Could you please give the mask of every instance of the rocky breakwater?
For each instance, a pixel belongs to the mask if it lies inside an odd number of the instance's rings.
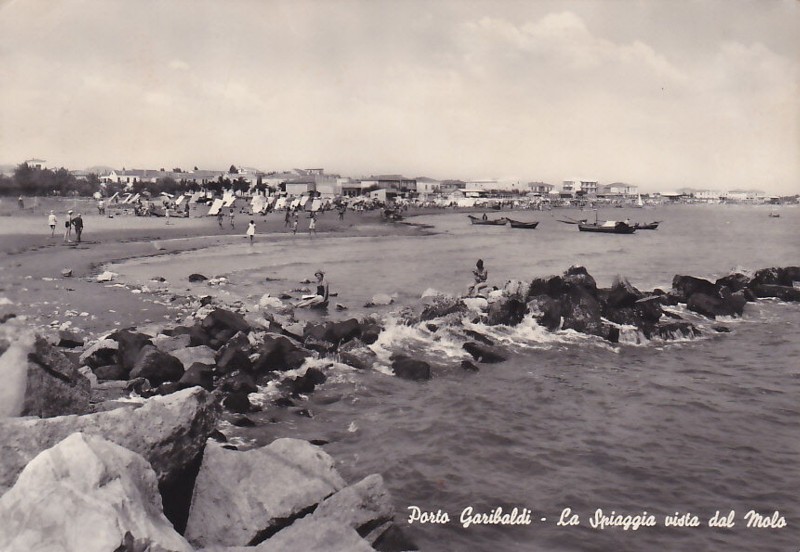
[[[12,552],[35,550],[93,551],[186,550],[405,550],[416,549],[393,524],[394,507],[380,475],[374,474],[349,487],[333,467],[333,460],[317,446],[296,439],[280,439],[264,447],[245,451],[235,450],[216,429],[222,410],[220,403],[242,391],[234,382],[240,376],[300,366],[309,352],[270,325],[258,326],[259,337],[254,345],[247,336],[255,330],[236,313],[215,308],[193,326],[153,337],[131,329],[113,333],[88,346],[82,354],[67,355],[41,337],[28,334],[18,321],[0,326],[4,336],[17,338],[3,341],[0,368],[18,380],[3,397],[16,407],[5,412],[0,427],[0,550]],[[133,395],[99,403],[96,399],[108,396],[108,382],[100,382],[97,373],[126,374],[133,380],[115,382],[114,389],[128,388]],[[184,382],[183,356],[211,369],[196,375],[216,392]],[[38,370],[72,378],[64,390],[43,389]],[[36,393],[49,393],[59,412],[26,407]],[[356,337],[346,326],[330,326],[326,337],[340,341]],[[132,391],[134,387],[148,390],[148,399]],[[183,351],[195,347],[212,351]],[[80,370],[75,359],[86,363]]]

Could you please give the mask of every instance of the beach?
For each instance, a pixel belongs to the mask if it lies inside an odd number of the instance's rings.
[[[321,354],[283,376],[303,379],[313,370],[326,376],[311,392],[290,395],[279,380],[266,382],[250,394],[245,424],[239,413],[226,412],[218,426],[230,444],[249,451],[286,436],[321,444],[348,481],[380,472],[392,494],[397,523],[424,550],[518,550],[522,542],[556,550],[642,550],[668,547],[782,550],[797,537],[797,409],[798,305],[769,298],[747,303],[740,316],[704,317],[680,305],[664,306],[665,313],[696,328],[697,334],[646,337],[634,327],[621,325],[616,340],[569,329],[547,330],[530,312],[514,325],[448,315],[421,320],[413,314],[427,294],[463,295],[477,257],[486,261],[491,286],[548,277],[582,264],[600,289],[612,287],[622,275],[639,290],[672,289],[675,274],[688,274],[713,281],[735,272],[752,276],[762,267],[798,265],[794,237],[800,224],[800,209],[785,209],[780,219],[771,219],[764,208],[720,206],[673,206],[653,210],[610,210],[599,215],[663,221],[658,230],[626,235],[587,235],[560,221],[564,214],[580,219],[580,211],[514,212],[514,219],[541,222],[536,230],[473,226],[461,211],[415,212],[410,225],[382,222],[377,212],[348,213],[342,225],[331,212],[319,218],[319,236],[290,235],[280,213],[258,218],[254,246],[244,238],[246,216],[237,216],[237,228],[220,230],[214,218],[176,219],[86,216],[85,244],[73,247],[49,236],[44,215],[1,216],[5,309],[29,317],[33,327],[78,328],[89,340],[123,326],[154,334],[188,321],[203,301],[280,322],[283,330],[355,318],[382,328],[369,348],[371,369],[353,368],[341,353]],[[315,269],[323,268],[335,294],[327,312],[298,312],[288,318],[282,306],[309,292]],[[420,382],[395,376],[400,355],[429,364],[430,379]],[[788,528],[751,529],[743,517],[751,510],[767,517],[777,512],[789,522]],[[503,357],[492,365],[466,352],[477,338]],[[656,526],[640,525],[633,534],[613,522],[615,515],[657,519]],[[723,517],[733,510],[739,525],[726,529],[707,526],[717,510]],[[666,516],[702,518],[702,526],[692,529],[667,526]],[[581,519],[574,527],[557,524],[567,508]],[[106,270],[116,274],[110,282],[95,281]],[[599,531],[589,520],[611,518]],[[374,304],[375,295],[387,296],[390,304]],[[203,274],[208,280],[189,282],[190,274]],[[304,335],[306,346],[323,346]]]

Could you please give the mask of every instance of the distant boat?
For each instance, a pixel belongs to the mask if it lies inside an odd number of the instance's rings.
[[[644,203],[642,199],[640,194],[637,194],[637,198],[636,207],[640,207],[638,208],[644,207]]]
[[[621,221],[601,221],[603,222],[587,223],[579,223],[578,225],[579,231],[584,232],[610,233],[621,234],[632,234],[637,230],[637,226],[633,226]]]
[[[661,221],[655,221],[653,222],[644,224],[636,223],[634,225],[635,228],[639,230],[653,230],[657,229]]]
[[[534,229],[538,226],[539,222],[538,221],[530,222],[526,222],[518,221],[507,218],[508,222],[512,228],[527,229]]]
[[[491,225],[500,226],[506,224],[506,218],[502,217],[498,219],[485,219],[471,215],[467,215],[473,225]]]

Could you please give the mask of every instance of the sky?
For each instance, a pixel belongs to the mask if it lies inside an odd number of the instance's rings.
[[[789,0],[425,1],[279,0],[0,0],[0,163],[16,164],[32,157],[75,170],[97,165],[131,168],[227,169],[231,164],[270,171],[318,167],[341,175],[399,174],[414,177],[560,182],[573,178],[636,184],[644,191],[664,191],[687,187],[723,190],[758,189],[777,194],[800,194],[800,2]]]

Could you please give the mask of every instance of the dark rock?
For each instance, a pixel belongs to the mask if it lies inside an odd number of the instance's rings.
[[[134,367],[140,355],[142,349],[147,345],[152,345],[151,339],[148,335],[127,329],[124,329],[113,333],[108,337],[119,344],[117,355],[118,364],[129,373]]]
[[[561,315],[562,305],[558,300],[553,298],[548,295],[538,295],[530,297],[527,307],[529,312],[533,314],[536,319],[538,324],[553,332],[561,327]]]
[[[286,408],[296,406],[296,403],[290,398],[285,396],[281,396],[273,401],[274,405],[281,408]]]
[[[177,382],[164,382],[157,387],[155,391],[156,395],[168,395],[176,392],[182,389],[181,385]]]
[[[172,332],[173,337],[174,336],[185,334],[189,335],[190,339],[189,347],[204,346],[209,346],[210,339],[211,339],[207,332],[198,324],[190,327],[182,326],[175,327]]]
[[[758,284],[753,287],[753,291],[756,296],[762,298],[777,298],[783,301],[792,302],[800,301],[800,289],[788,286],[768,284]]]
[[[223,398],[222,405],[227,409],[232,412],[244,414],[252,411],[253,407],[248,398],[248,393],[242,392],[238,392],[234,393],[230,393]]]
[[[94,343],[88,348],[83,353],[80,357],[80,363],[89,367],[93,370],[101,366],[117,363],[119,345],[116,341],[109,339],[103,339]],[[125,378],[130,370],[125,370]]]
[[[365,343],[369,345],[375,343],[378,339],[380,334],[383,329],[379,324],[375,323],[365,323],[367,322],[361,324],[361,340]]]
[[[223,340],[225,341],[238,332],[250,333],[251,327],[246,321],[243,315],[229,310],[218,308],[213,311],[206,316],[201,323],[201,327],[210,335],[214,336],[220,340],[223,331],[232,332]]]
[[[497,300],[490,303],[487,316],[487,325],[498,325],[515,326],[521,322],[527,312],[527,305],[518,299],[502,297]]]
[[[361,326],[358,320],[354,318],[346,320],[332,323],[328,330],[327,339],[334,343],[339,344],[361,337]]]
[[[431,369],[430,364],[424,361],[417,360],[406,357],[399,357],[392,361],[392,368],[396,376],[405,379],[416,381],[422,381],[431,379]]]
[[[364,370],[371,369],[377,359],[377,355],[369,348],[364,347],[359,349],[355,349],[348,351],[339,353],[339,357],[341,362],[360,370]]]
[[[653,329],[650,337],[657,337],[666,340],[670,340],[688,337],[696,337],[701,335],[701,332],[692,324],[688,322],[669,322],[656,325]]]
[[[308,442],[313,445],[318,446],[323,446],[329,444],[329,440],[319,439],[309,439]]]
[[[427,323],[425,326],[430,332],[435,333],[438,329],[438,325],[436,324],[431,323]]]
[[[729,327],[718,325],[716,325],[712,328],[716,331],[720,333],[730,333],[731,331]]]
[[[310,350],[318,352],[322,354],[330,353],[336,350],[337,346],[336,344],[326,340],[323,340],[312,337],[309,337],[304,340],[304,347]]]
[[[465,342],[462,346],[473,358],[479,362],[488,363],[496,363],[505,361],[507,358],[493,347],[474,342]]]
[[[633,307],[637,301],[643,298],[644,294],[629,283],[628,279],[617,277],[614,282],[605,302],[607,306],[615,309],[622,308]]]
[[[25,388],[20,416],[36,416],[44,418],[74,414],[84,414],[90,411],[90,384],[87,378],[80,373],[77,367],[61,352],[38,335],[27,356],[28,365]]]
[[[565,329],[572,329],[579,332],[595,335],[603,335],[601,317],[601,306],[599,302],[585,287],[571,287],[568,292],[563,295],[561,302],[562,309],[561,314],[563,319],[562,326]]]
[[[657,298],[659,303],[664,306],[676,306],[681,302],[679,297],[672,293],[664,292],[666,291],[656,288],[658,289],[654,289],[651,295]]]
[[[300,367],[308,356],[310,356],[310,352],[299,348],[295,343],[285,336],[273,334],[267,334],[258,350],[259,355],[253,366],[253,371],[258,374],[274,371],[284,371]]]
[[[723,298],[718,295],[707,295],[703,293],[696,293],[690,296],[687,302],[687,308],[692,311],[712,319],[718,316],[732,316],[741,315],[747,301],[741,291],[734,294],[727,292]]]
[[[148,379],[152,385],[157,386],[164,382],[175,382],[179,380],[185,372],[182,363],[175,357],[161,351],[152,345],[145,345],[141,350],[138,358],[133,368],[130,373],[130,378],[135,378],[142,377]]]
[[[478,372],[479,368],[469,360],[462,360],[461,364],[461,368],[466,371],[473,372]]]
[[[192,273],[188,278],[189,282],[202,282],[207,280],[209,279],[205,276],[197,273]]]
[[[154,392],[150,383],[147,379],[140,377],[129,381],[125,387],[125,391],[129,393],[135,393],[143,397],[148,397],[153,396]]]
[[[660,305],[662,305],[660,296],[650,295],[637,300],[634,307],[645,321],[652,322],[656,322],[660,319],[664,312]]]
[[[304,375],[293,379],[287,382],[290,387],[292,394],[308,394],[313,392],[316,386],[322,384],[327,380],[327,376],[320,370],[311,366],[306,371]]]
[[[253,420],[243,415],[238,416],[234,416],[231,420],[231,424],[237,427],[253,427],[257,424]]]
[[[217,361],[228,349],[237,349],[246,353],[249,354],[251,349],[251,345],[247,335],[243,332],[237,332],[236,334],[229,338],[216,354]]]
[[[218,356],[216,364],[217,372],[221,374],[225,374],[237,371],[248,371],[252,370],[252,363],[248,354],[238,348],[225,346],[219,350],[222,354]]]
[[[566,288],[578,287],[582,288],[594,296],[597,292],[597,287],[596,282],[593,277],[589,274],[586,268],[582,266],[572,266],[563,274],[562,279]]]
[[[217,383],[217,388],[228,393],[245,393],[247,394],[255,392],[258,390],[254,377],[248,373],[242,372],[235,372],[222,377]]]
[[[178,383],[180,384],[182,388],[187,388],[195,386],[201,387],[207,390],[213,390],[213,379],[214,367],[199,363],[193,363],[181,377]]]
[[[84,346],[84,340],[74,332],[63,330],[59,331],[59,336],[58,347],[66,348],[70,349]]]
[[[111,365],[102,366],[97,368],[93,371],[98,380],[102,381],[113,380],[124,380],[128,379],[128,375],[122,367],[116,364],[109,364]]]
[[[559,276],[552,276],[547,278],[537,278],[532,281],[527,294],[527,299],[529,302],[531,298],[544,295],[552,298],[556,298],[562,294],[565,290],[565,285],[563,279]]]
[[[494,341],[487,336],[479,332],[469,329],[465,329],[464,332],[468,337],[474,340],[487,345],[492,346],[494,345]]]
[[[408,552],[421,550],[417,544],[399,527],[395,525],[391,525],[388,530],[381,534],[373,544],[376,551],[381,552]]]
[[[214,440],[215,441],[220,443],[224,443],[227,442],[227,437],[220,431],[216,429],[214,429],[209,436],[209,438]]]
[[[210,295],[204,295],[199,298],[200,305],[203,306],[207,306],[213,303],[213,297]]]
[[[17,317],[16,313],[4,313],[6,314],[0,315],[0,324],[3,324],[7,322],[7,321]]]
[[[676,297],[682,302],[687,302],[690,297],[696,293],[700,293],[713,296],[717,294],[717,286],[713,283],[707,280],[690,276],[675,275],[672,284],[672,288]]]
[[[749,286],[751,279],[745,275],[740,273],[734,273],[716,280],[715,285],[718,289],[724,286],[734,292],[740,291],[747,288]]]
[[[464,313],[468,310],[465,304],[458,298],[443,296],[437,296],[432,302],[424,306],[419,317],[420,322],[426,321],[454,314]]]

